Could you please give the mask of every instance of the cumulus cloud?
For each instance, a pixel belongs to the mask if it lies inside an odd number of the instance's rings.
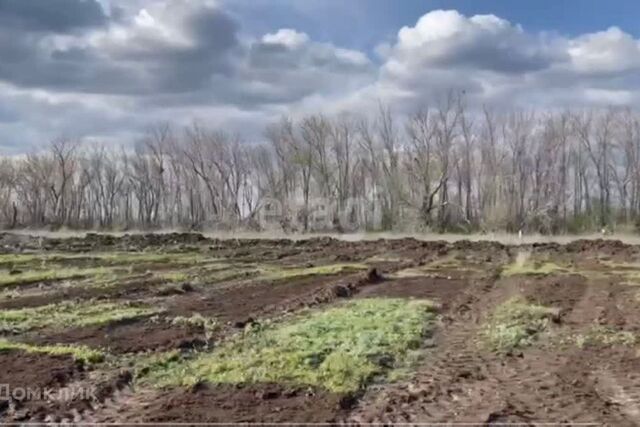
[[[415,25],[401,28],[393,42],[381,44],[376,51],[383,57],[378,80],[359,95],[367,105],[372,98],[382,95],[398,109],[407,111],[435,101],[450,89],[464,91],[471,101],[499,106],[534,108],[573,107],[632,104],[638,101],[639,80],[635,72],[640,64],[640,43],[630,35],[615,27],[603,32],[582,35],[573,39],[550,33],[528,33],[520,26],[493,15],[465,16],[456,11],[439,10],[424,14]]]
[[[305,34],[293,30],[285,29],[272,34],[266,34],[259,40],[253,41],[248,48],[246,62],[241,71],[242,80],[248,84],[234,94],[240,98],[246,97],[245,101],[252,103],[272,103],[295,102],[315,94],[329,96],[358,88],[373,80],[375,68],[366,55],[357,51],[339,48],[331,44],[314,42]]]
[[[380,100],[389,103],[396,111],[405,112],[435,101],[449,89],[465,90],[471,102],[539,108],[617,104],[637,105],[640,101],[640,42],[617,27],[572,38],[550,33],[534,33],[494,15],[466,16],[456,11],[432,11],[419,18],[416,23],[399,29],[393,38],[382,40],[373,57],[362,51],[316,40],[299,28],[276,28],[263,34],[248,34],[242,31],[241,18],[227,11],[223,2],[208,0],[100,0],[0,0],[0,151],[13,151],[40,144],[61,134],[118,140],[132,139],[152,123],[164,120],[187,124],[194,118],[248,134],[248,139],[260,138],[263,125],[283,114],[301,114],[313,111],[335,113],[348,109],[365,112]]]
[[[521,73],[545,68],[563,54],[552,45],[544,43],[536,37],[526,34],[521,28],[493,15],[478,15],[468,18],[455,11],[435,11],[422,16],[414,27],[404,27],[399,31],[397,43],[392,52],[393,60],[387,67],[389,72],[393,72],[393,65],[404,64],[426,68],[438,68],[449,67],[491,71],[503,73]]]
[[[570,42],[568,52],[576,71],[587,74],[606,74],[633,71],[640,69],[640,43],[630,35],[616,27],[612,27],[605,31],[581,36]]]
[[[30,25],[16,25],[11,31],[21,33],[17,38],[0,37],[0,57],[10,59],[0,62],[0,82],[14,91],[0,95],[1,110],[0,131],[4,143],[25,146],[20,140],[28,139],[41,144],[61,133],[100,136],[111,139],[115,133],[128,134],[142,131],[153,122],[168,120],[184,123],[199,118],[212,125],[233,125],[236,130],[251,131],[253,137],[260,135],[267,120],[287,112],[287,108],[308,98],[331,97],[371,83],[375,75],[375,67],[364,53],[311,40],[307,34],[291,29],[281,29],[256,37],[240,34],[238,21],[214,2],[203,0],[189,1],[166,0],[139,3],[138,7],[113,5],[119,13],[100,14],[104,20],[78,20],[73,30],[66,32],[34,30]],[[101,101],[103,105],[87,104],[87,99]],[[16,7],[13,15],[21,17],[22,9]],[[76,111],[77,121],[67,111]],[[44,117],[57,117],[54,122]],[[21,123],[14,123],[19,116]]]
[[[35,87],[61,91],[112,94],[150,94],[196,90],[206,85],[213,74],[230,72],[230,53],[238,44],[236,23],[222,10],[202,4],[200,8],[191,8],[187,2],[174,1],[166,3],[153,3],[122,22],[111,22],[106,26],[93,26],[80,33],[62,36],[48,32],[34,33],[25,28],[19,47],[12,47],[10,43],[0,45],[0,56],[4,57],[8,52],[14,60],[0,62],[0,79],[22,87]]]

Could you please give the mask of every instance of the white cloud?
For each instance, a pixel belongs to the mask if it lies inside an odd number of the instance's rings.
[[[606,104],[613,106],[622,106],[631,104],[637,96],[632,91],[624,90],[615,90],[597,89],[587,88],[584,93],[585,99],[597,105]]]
[[[279,44],[287,47],[292,49],[297,48],[307,43],[309,39],[308,35],[304,33],[298,32],[292,29],[281,29],[274,33],[269,33],[265,34],[262,38],[262,42],[266,44]]]
[[[0,151],[12,151],[45,142],[61,133],[111,140],[135,135],[153,122],[167,120],[187,124],[195,118],[244,133],[252,140],[261,136],[263,125],[283,114],[298,115],[316,111],[335,113],[348,109],[360,114],[376,107],[378,100],[390,103],[396,111],[407,112],[425,104],[432,104],[449,89],[465,90],[471,102],[508,106],[547,108],[571,106],[640,105],[640,42],[617,27],[568,39],[558,34],[534,33],[495,15],[465,16],[456,11],[432,11],[419,18],[414,25],[400,28],[395,37],[381,42],[376,49],[378,56],[374,61],[365,52],[315,40],[300,29],[280,28],[255,36],[242,33],[236,17],[225,12],[221,2],[168,0],[101,1],[108,12],[104,19],[92,9],[76,20],[61,20],[52,32],[15,27],[10,28],[15,43],[2,44],[3,32],[0,27],[0,56],[13,59],[0,64]]]
[[[394,41],[380,45],[377,50],[383,61],[380,67],[380,76],[376,82],[350,99],[350,105],[357,105],[359,97],[362,106],[371,105],[371,99],[387,99],[398,111],[406,111],[435,102],[449,89],[465,91],[472,102],[493,104],[499,106],[533,108],[574,107],[633,104],[639,100],[640,81],[635,72],[640,65],[640,44],[632,36],[615,27],[603,32],[582,35],[573,39],[546,33],[528,33],[518,25],[492,15],[479,15],[467,17],[455,11],[439,10],[424,14],[414,26],[401,27]]]
[[[455,11],[434,11],[422,16],[414,27],[404,27],[399,31],[396,44],[392,47],[391,59],[395,65],[399,62],[422,68],[467,67],[472,69],[493,71],[499,73],[523,73],[544,68],[563,54],[554,45],[546,43],[538,37],[527,34],[518,26],[492,15],[478,15],[468,18]]]
[[[575,69],[580,72],[589,74],[625,72],[640,68],[640,43],[630,35],[615,27],[611,27],[605,31],[581,36],[571,41],[568,51]]]

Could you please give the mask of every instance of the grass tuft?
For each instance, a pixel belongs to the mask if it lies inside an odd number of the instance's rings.
[[[522,298],[515,297],[498,306],[481,332],[482,343],[492,351],[503,352],[507,353],[517,348],[531,345],[540,333],[546,329],[549,323],[557,314],[557,310],[552,308],[530,304]]]
[[[609,345],[617,345],[632,346],[638,343],[638,337],[634,333],[627,331],[619,331],[610,327],[599,325],[592,327],[584,333],[575,336],[575,342],[578,347],[583,348],[588,346]]]
[[[62,268],[46,270],[37,270],[24,272],[17,274],[4,273],[0,272],[0,286],[25,285],[50,281],[82,279],[92,277],[104,276],[108,274],[110,270],[101,267],[95,268]]]
[[[171,365],[179,362],[183,356],[180,350],[176,349],[166,351],[157,353],[151,353],[143,355],[137,354],[132,361],[133,368],[136,378],[144,378],[151,371],[156,371],[165,369],[169,369]]]
[[[333,264],[309,267],[289,267],[267,266],[262,266],[261,269],[264,275],[260,279],[267,280],[289,279],[309,276],[338,274],[344,272],[353,272],[367,269],[369,267],[365,264],[355,263],[341,263],[339,264]]]
[[[171,319],[171,324],[175,326],[188,326],[198,328],[204,330],[206,339],[210,340],[215,332],[221,327],[217,319],[205,317],[198,313],[196,313],[189,317],[179,316]]]
[[[243,335],[227,342],[213,352],[200,355],[193,360],[166,362],[161,368],[150,371],[146,380],[157,385],[191,385],[204,381],[216,383],[239,383],[280,382],[321,386],[336,392],[350,392],[360,389],[376,376],[388,373],[392,368],[401,367],[409,351],[420,347],[424,337],[433,327],[435,316],[434,305],[426,301],[410,301],[398,299],[364,299],[348,302],[327,310],[309,313],[296,319],[248,329]]]
[[[114,321],[135,318],[157,313],[159,309],[150,307],[119,303],[98,303],[91,301],[87,301],[80,303],[68,302],[43,306],[39,307],[0,311],[0,332],[10,332],[17,333],[39,328],[48,327],[62,329],[67,327],[84,326],[103,324]]]
[[[515,262],[502,269],[502,277],[508,277],[516,275],[546,275],[554,273],[569,273],[570,270],[551,262],[545,262],[540,264],[525,262],[526,263]]]
[[[5,339],[0,339],[0,352],[17,350],[29,353],[40,353],[54,356],[59,355],[70,355],[76,360],[89,364],[102,362],[106,355],[100,351],[77,345],[52,345],[38,346],[22,343],[12,342]]]

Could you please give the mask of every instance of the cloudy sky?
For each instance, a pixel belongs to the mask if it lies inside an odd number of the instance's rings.
[[[155,123],[168,121],[180,126],[196,121],[243,134],[246,140],[260,140],[265,124],[285,114],[296,116],[311,112],[337,114],[345,111],[366,112],[381,100],[400,113],[433,103],[448,89],[465,90],[471,103],[541,109],[575,106],[640,105],[640,6],[637,1],[593,0],[516,2],[511,0],[459,1],[393,0],[0,0],[0,154],[17,154],[39,149],[51,139],[62,136],[116,144],[130,142]]]

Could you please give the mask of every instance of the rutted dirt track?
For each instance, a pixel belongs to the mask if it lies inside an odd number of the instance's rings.
[[[578,351],[571,349],[528,349],[507,357],[499,356],[479,350],[475,339],[479,325],[492,306],[504,299],[504,295],[514,291],[507,288],[497,288],[494,283],[469,288],[452,306],[450,322],[439,331],[441,339],[432,350],[432,355],[409,382],[385,387],[362,400],[347,418],[351,422],[417,423],[422,422],[501,423],[572,422],[620,425],[632,425],[640,420],[626,417],[614,403],[600,395],[596,386],[600,368],[616,351]]]
[[[106,351],[108,361],[90,366],[63,356],[12,350],[0,351],[0,384],[58,389],[82,384],[97,391],[93,397],[70,400],[0,400],[0,420],[7,422],[63,421],[80,423],[148,422],[327,423],[335,424],[394,423],[464,423],[485,424],[588,423],[613,426],[640,425],[640,341],[630,339],[640,335],[640,248],[613,241],[577,241],[568,245],[550,244],[508,246],[491,242],[422,242],[411,239],[347,242],[325,238],[300,241],[276,240],[213,240],[192,234],[140,235],[117,237],[97,235],[68,239],[38,239],[0,233],[0,256],[49,254],[81,256],[108,252],[177,254],[198,257],[201,263],[185,266],[163,260],[140,271],[119,263],[109,282],[102,285],[103,276],[21,285],[18,279],[0,295],[0,311],[31,308],[69,301],[88,301],[145,304],[163,309],[158,314],[94,325],[46,326],[21,331],[0,328],[1,338],[34,346],[72,344]],[[337,393],[304,384],[221,384],[199,383],[192,387],[153,388],[137,380],[136,358],[173,350],[180,352],[209,351],[249,326],[307,310],[322,310],[348,300],[363,298],[429,299],[438,305],[438,321],[433,336],[425,337],[420,356],[407,374],[385,381],[373,381],[357,393]],[[532,342],[504,353],[483,346],[482,334],[496,308],[514,298],[555,310],[556,315]],[[216,319],[220,326],[212,333],[202,325],[171,321],[196,314]],[[28,267],[10,259],[0,269],[7,276],[25,274]],[[507,266],[520,263],[530,266],[506,275]],[[290,269],[285,277],[273,274],[275,267]],[[343,267],[325,271],[312,269],[339,265]],[[552,261],[557,269],[539,267]],[[234,276],[233,269],[250,272]],[[169,282],[165,272],[176,273]]]

